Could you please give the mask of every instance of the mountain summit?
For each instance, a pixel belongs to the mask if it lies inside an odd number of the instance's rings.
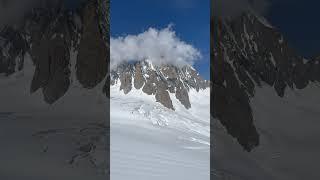
[[[192,107],[192,105],[190,102],[188,92],[192,89],[198,91],[203,90],[209,87],[209,81],[203,79],[199,74],[193,67],[188,65],[181,67],[170,65],[154,65],[151,61],[147,60],[138,61],[131,63],[121,63],[118,67],[111,71],[111,85],[120,84],[120,89],[126,94],[130,92],[133,88],[137,89],[141,89],[145,94],[150,95],[154,95],[157,102],[161,103],[161,104],[170,109],[175,109],[172,102],[172,98],[174,97],[180,101],[180,103],[184,105],[184,107],[188,109]]]
[[[253,121],[252,106],[250,102],[255,95],[257,90],[262,87],[273,87],[274,93],[281,97],[285,97],[287,89],[296,90],[303,89],[312,83],[320,81],[320,63],[319,59],[308,60],[299,55],[290,47],[288,43],[277,29],[273,27],[263,18],[251,12],[247,12],[238,17],[231,19],[223,19],[215,18],[213,23],[215,27],[212,58],[213,76],[213,116],[220,120],[231,135],[238,139],[239,143],[248,151],[259,145],[259,135]]]
[[[239,16],[228,19],[213,18],[211,37],[213,36],[211,60],[212,80],[211,103],[213,108],[210,113],[213,117],[210,123],[211,129],[212,160],[211,175],[216,179],[257,179],[261,180],[278,179],[319,179],[316,162],[320,161],[318,153],[319,147],[318,143],[320,135],[319,131],[320,123],[319,119],[320,113],[319,107],[320,99],[319,93],[320,71],[319,59],[308,59],[303,57],[290,47],[289,43],[276,27],[272,26],[263,18],[251,12],[247,12]]]
[[[69,9],[65,8],[64,3],[58,3],[57,6],[45,6],[34,7],[31,11],[27,13],[21,25],[15,27],[11,26],[7,26],[0,30],[0,74],[8,76],[23,70],[24,61],[31,61],[35,67],[35,70],[30,88],[31,94],[41,88],[45,101],[50,104],[55,102],[67,92],[72,81],[78,81],[85,88],[91,89],[104,80],[107,74],[109,54],[108,46],[109,38],[109,26],[107,18],[108,5],[106,0],[89,0],[82,2],[81,6],[74,9]],[[31,58],[25,59],[26,55]]]

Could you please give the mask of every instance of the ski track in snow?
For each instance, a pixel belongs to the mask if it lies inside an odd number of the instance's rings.
[[[111,87],[111,98],[110,102],[111,106],[111,150],[111,180],[117,180],[128,179],[151,180],[166,179],[171,180],[182,179],[197,179],[202,180],[209,179],[210,159],[210,146],[209,97],[209,90],[197,92],[191,90],[189,94],[192,108],[188,110],[171,94],[170,95],[174,105],[175,111],[166,108],[161,104],[156,101],[154,96],[145,94],[140,90],[133,89],[126,95],[119,89],[119,85],[115,85]]]

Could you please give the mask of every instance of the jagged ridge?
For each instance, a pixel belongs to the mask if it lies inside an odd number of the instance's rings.
[[[76,77],[83,87],[88,88],[92,88],[105,79],[107,74],[109,54],[109,9],[109,0],[88,0],[75,10],[68,10],[64,8],[63,3],[56,7],[36,7],[27,15],[22,26],[18,28],[6,27],[0,31],[0,62],[0,74],[4,74],[8,76],[23,69],[23,64],[26,53],[30,54],[32,60],[36,68],[30,89],[31,93],[41,88],[44,96],[44,100],[48,103],[53,103],[65,94],[71,83],[71,68],[75,68]],[[76,67],[71,67],[72,61],[76,61]]]
[[[212,33],[215,41],[213,41],[213,52],[210,57],[213,61],[212,66],[213,93],[212,96],[213,108],[213,116],[219,119],[231,135],[238,139],[239,143],[248,151],[259,145],[259,135],[254,125],[250,100],[254,96],[256,88],[260,86],[272,86],[277,94],[281,97],[285,96],[286,88],[299,89],[305,88],[308,84],[320,81],[320,67],[319,59],[308,60],[298,55],[288,44],[288,43],[277,29],[262,21],[260,17],[251,12],[247,12],[240,16],[231,20],[215,18],[211,23],[216,27]]]
[[[120,83],[120,89],[126,94],[130,92],[133,89],[131,88],[140,89],[145,93],[149,95],[155,95],[156,101],[162,104],[166,107],[175,110],[171,100],[169,93],[175,94],[175,97],[183,104],[186,109],[191,108],[190,99],[189,101],[188,91],[192,88],[198,91],[205,88],[209,87],[209,82],[203,79],[195,69],[190,66],[185,66],[180,68],[172,65],[153,65],[148,59],[143,61],[139,61],[132,63],[124,63],[119,65],[116,69],[111,71],[111,85],[116,85],[114,84]]]

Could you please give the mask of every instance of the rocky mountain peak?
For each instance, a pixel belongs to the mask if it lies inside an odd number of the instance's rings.
[[[233,19],[223,19],[215,18],[212,25],[216,28],[212,35],[215,40],[213,43],[213,54],[211,55],[213,71],[213,105],[214,109],[213,114],[226,128],[231,135],[235,137],[244,148],[249,151],[259,144],[259,135],[253,123],[252,109],[250,103],[250,99],[254,97],[256,88],[264,86],[271,86],[276,94],[281,97],[285,96],[286,88],[297,89],[304,89],[308,84],[320,81],[320,71],[319,60],[308,60],[297,54],[294,49],[290,47],[288,43],[278,29],[272,26],[263,18],[249,12]]]
[[[71,83],[71,72],[76,72],[76,78],[84,88],[93,88],[105,78],[107,74],[109,53],[108,44],[109,25],[108,18],[109,1],[103,0],[84,0],[79,7],[72,9],[66,9],[61,1],[53,6],[49,4],[33,8],[26,16],[20,28],[6,27],[0,30],[0,61],[0,74],[4,74],[8,76],[23,69],[26,54],[29,54],[35,67],[34,75],[30,88],[31,94],[41,88],[46,102],[52,104],[66,93]],[[74,68],[71,64],[75,64]]]
[[[133,88],[138,90],[140,89],[148,95],[154,95],[157,101],[166,107],[175,110],[172,102],[171,97],[175,96],[184,106],[187,110],[193,106],[190,102],[188,92],[192,89],[198,91],[209,87],[209,82],[203,79],[199,74],[193,67],[188,65],[181,67],[166,64],[164,65],[156,65],[148,60],[143,60],[130,63],[124,63],[120,64],[117,68],[111,71],[111,85],[119,84],[121,90],[126,94],[130,92]],[[174,96],[170,96],[171,93]]]

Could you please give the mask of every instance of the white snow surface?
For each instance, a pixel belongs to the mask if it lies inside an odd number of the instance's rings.
[[[272,87],[265,86],[256,89],[255,97],[251,99],[251,106],[253,110],[254,123],[260,136],[260,145],[251,152],[245,152],[235,139],[231,137],[217,120],[213,120],[213,150],[213,178],[217,180],[229,179],[236,180],[253,180],[257,179],[262,180],[281,180],[288,179],[292,180],[311,179],[320,179],[320,176],[317,169],[320,158],[319,154],[320,148],[319,144],[320,130],[319,132],[320,123],[319,119],[320,115],[320,98],[319,93],[320,89],[320,85],[314,83],[302,90],[293,90],[288,88],[283,98],[278,96]]]
[[[126,95],[119,89],[119,85],[113,85],[110,90],[111,98],[110,102],[111,112],[111,126],[110,130],[111,142],[110,150],[111,166],[111,180],[135,179],[144,180],[176,180],[180,179],[191,180],[209,180],[210,162],[210,118],[209,109],[210,93],[209,89],[200,91],[191,90],[189,93],[192,108],[188,110],[175,98],[173,94],[170,95],[174,105],[175,111],[166,108],[161,104],[156,101],[154,96],[145,94],[140,90],[133,89]]]
[[[93,89],[89,90],[81,87],[81,85],[74,80],[70,88],[65,95],[51,106],[44,102],[42,92],[40,89],[31,95],[30,91],[30,87],[35,68],[28,54],[24,62],[24,69],[7,77],[0,73],[0,120],[1,124],[0,129],[0,140],[6,147],[1,149],[0,157],[1,161],[0,166],[0,179],[8,179],[17,180],[21,179],[30,180],[41,180],[45,179],[52,180],[58,179],[63,180],[70,180],[105,179],[107,176],[85,159],[77,161],[75,165],[71,165],[67,162],[77,153],[75,143],[75,141],[82,140],[67,129],[87,127],[91,123],[105,123],[107,119],[108,100],[102,91],[103,82]],[[54,130],[55,129],[66,129],[65,133],[51,136],[43,141],[31,135],[40,131]],[[97,150],[104,153],[103,155],[99,154],[97,162],[102,162],[106,159],[105,150]],[[47,152],[42,152],[47,145],[48,147]],[[75,73],[73,68],[71,73]]]

